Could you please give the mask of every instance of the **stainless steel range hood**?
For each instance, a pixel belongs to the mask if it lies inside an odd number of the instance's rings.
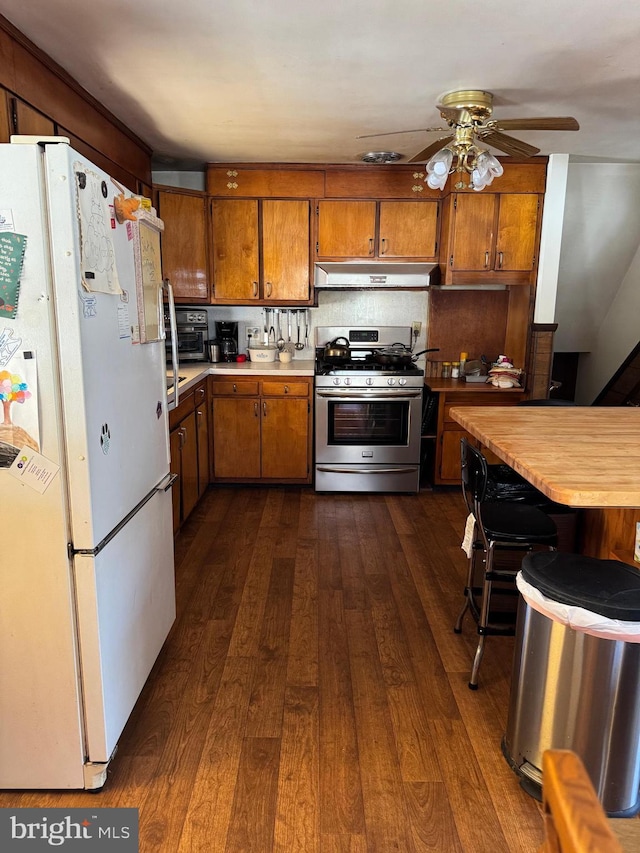
[[[424,289],[439,282],[439,269],[437,264],[416,263],[400,263],[368,261],[355,261],[351,262],[321,262],[315,264],[315,289],[340,289],[344,290],[367,289]]]

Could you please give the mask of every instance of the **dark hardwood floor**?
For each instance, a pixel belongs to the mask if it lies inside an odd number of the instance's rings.
[[[210,853],[498,853],[536,850],[544,835],[539,804],[522,791],[499,750],[506,721],[513,639],[490,637],[476,693],[466,687],[477,634],[469,617],[461,637],[451,630],[462,601],[466,558],[460,548],[465,516],[460,493],[423,491],[417,496],[316,494],[309,488],[223,488],[210,488],[175,543],[178,618],[126,728],[104,789],[96,793],[0,792],[0,806],[126,806],[139,808],[141,852],[206,851]]]

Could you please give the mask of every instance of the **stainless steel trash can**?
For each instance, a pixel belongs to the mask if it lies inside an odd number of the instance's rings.
[[[549,748],[571,749],[581,757],[606,812],[612,816],[632,816],[640,812],[640,572],[624,563],[555,552],[540,552],[524,557],[520,578],[544,596],[546,605],[540,610],[533,599],[519,601],[514,663],[507,726],[502,745],[504,757],[519,776],[525,789],[539,798],[542,784],[542,753]]]

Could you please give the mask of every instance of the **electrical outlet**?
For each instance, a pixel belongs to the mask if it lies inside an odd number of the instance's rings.
[[[421,331],[422,323],[419,321],[414,321],[412,324],[412,330],[413,336],[417,338],[419,335]]]

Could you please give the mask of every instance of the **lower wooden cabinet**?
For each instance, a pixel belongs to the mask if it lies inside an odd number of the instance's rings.
[[[215,481],[274,482],[311,483],[311,441],[312,435],[311,402],[312,380],[307,378],[287,377],[251,379],[247,378],[210,377],[213,438],[213,477]]]
[[[450,415],[451,408],[458,406],[505,406],[516,405],[524,396],[524,391],[519,389],[499,390],[487,385],[480,385],[477,389],[473,390],[463,384],[456,386],[442,389],[434,385],[431,390],[438,393],[438,420],[433,481],[435,485],[460,485],[461,480],[460,457],[460,439],[465,436],[473,445],[478,446],[478,442],[468,433]],[[481,448],[490,463],[499,462],[487,449]]]
[[[169,413],[170,433],[171,472],[179,476],[173,487],[173,526],[175,534],[194,508],[209,484],[209,444],[208,411],[206,399],[206,382],[185,393],[178,406]]]

